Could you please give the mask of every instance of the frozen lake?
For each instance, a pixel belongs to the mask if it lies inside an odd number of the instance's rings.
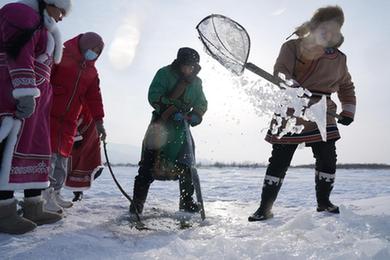
[[[332,202],[340,206],[341,214],[336,216],[315,212],[314,169],[290,169],[287,175],[274,208],[275,217],[267,222],[249,223],[246,218],[256,210],[258,206],[265,169],[211,168],[202,168],[198,170],[201,181],[207,219],[202,223],[198,215],[192,216],[193,226],[187,229],[180,229],[177,217],[179,193],[178,182],[154,182],[151,187],[144,214],[145,223],[157,229],[153,231],[139,231],[128,226],[127,220],[128,202],[117,189],[107,169],[94,184],[93,188],[85,193],[84,199],[66,212],[66,217],[57,224],[39,227],[34,232],[20,236],[0,235],[0,259],[195,259],[370,259],[390,259],[390,172],[386,170],[337,170],[335,187],[331,197]],[[114,170],[123,187],[132,195],[133,181],[137,171],[137,167],[115,167]],[[71,192],[65,191],[64,196],[71,198]]]

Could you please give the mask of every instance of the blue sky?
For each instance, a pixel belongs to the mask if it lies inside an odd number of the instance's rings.
[[[356,89],[358,103],[355,122],[348,127],[340,126],[342,138],[338,143],[338,162],[343,163],[390,163],[390,138],[387,133],[390,128],[390,118],[387,111],[390,98],[390,90],[387,76],[390,71],[390,53],[387,48],[390,43],[390,1],[383,0],[373,1],[356,0],[352,1],[277,0],[273,1],[249,0],[244,1],[222,0],[213,1],[199,0],[195,1],[183,0],[136,1],[128,0],[75,0],[73,11],[60,25],[65,40],[83,32],[94,31],[102,35],[106,43],[105,51],[97,64],[99,70],[106,113],[105,119],[109,142],[129,144],[140,147],[144,133],[149,122],[152,110],[147,101],[147,90],[156,71],[161,67],[171,63],[180,47],[189,46],[198,50],[201,55],[201,64],[203,68],[200,75],[204,83],[204,90],[209,101],[209,111],[205,116],[203,124],[193,129],[199,158],[217,161],[241,161],[266,162],[270,156],[271,146],[263,140],[270,119],[256,116],[253,110],[221,66],[213,62],[204,52],[196,32],[195,27],[200,20],[211,13],[219,13],[233,18],[246,28],[251,38],[252,45],[250,61],[271,72],[280,47],[287,36],[291,34],[296,26],[309,19],[316,9],[323,6],[337,4],[343,8],[346,20],[342,31],[346,39],[341,49],[348,57],[348,64]],[[309,163],[313,162],[310,148],[297,151],[292,164]],[[1,0],[0,5],[10,2]]]

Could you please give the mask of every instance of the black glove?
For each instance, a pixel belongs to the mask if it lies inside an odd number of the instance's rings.
[[[104,126],[103,121],[97,121],[95,122],[97,131],[99,136],[102,141],[105,141],[106,137],[106,132]]]
[[[188,123],[193,127],[199,125],[202,121],[202,116],[195,112],[191,111],[188,115]]]
[[[17,102],[16,107],[17,111],[15,112],[15,116],[19,119],[23,119],[28,118],[34,113],[36,104],[35,97],[33,96],[22,96],[17,99]]]
[[[354,121],[354,119],[350,117],[346,116],[342,116],[342,118],[338,120],[338,123],[344,125],[348,126],[349,125]]]

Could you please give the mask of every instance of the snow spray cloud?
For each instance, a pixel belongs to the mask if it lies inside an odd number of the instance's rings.
[[[284,74],[277,75],[286,82],[281,84],[281,88],[262,80],[251,80],[245,76],[238,77],[234,79],[235,85],[239,91],[243,91],[246,95],[256,114],[260,117],[270,117],[274,120],[271,126],[271,130],[272,134],[276,135],[280,138],[287,134],[299,134],[304,130],[304,125],[297,125],[297,118],[301,118],[305,120],[315,122],[319,129],[323,140],[326,141],[326,97],[324,97],[317,103],[308,107],[309,101],[309,97],[312,95],[310,91],[301,87],[296,87],[296,83],[292,80],[287,80]]]
[[[109,51],[109,58],[112,65],[117,69],[121,70],[125,69],[132,64],[139,44],[140,39],[139,22],[135,15],[128,15],[124,20],[121,26],[117,29],[115,37],[110,46]]]

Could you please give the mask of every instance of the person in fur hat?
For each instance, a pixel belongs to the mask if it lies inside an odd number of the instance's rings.
[[[329,6],[318,9],[310,20],[296,29],[295,33],[299,38],[288,41],[282,46],[274,68],[275,75],[282,73],[289,79],[295,80],[296,86],[301,86],[309,90],[312,94],[309,105],[316,103],[325,95],[327,99],[327,110],[336,113],[336,105],[331,98],[332,93],[336,93],[342,106],[342,110],[338,123],[342,125],[348,125],[353,122],[355,113],[356,101],[354,86],[347,68],[346,57],[339,49],[344,39],[340,31],[344,21],[344,15],[342,9],[337,6]],[[286,135],[280,138],[269,130],[265,139],[272,144],[272,154],[267,168],[262,191],[260,206],[254,214],[249,217],[248,221],[260,221],[273,217],[271,209],[283,182],[288,167],[299,144],[304,143],[311,148],[315,159],[315,186],[318,212],[328,212],[338,214],[340,209],[330,201],[330,195],[334,185],[336,169],[336,141],[341,137],[334,117],[327,116],[327,142],[322,141],[320,133],[316,123],[297,119],[297,124],[301,124],[305,127],[301,134]]]
[[[49,183],[48,175],[51,155],[49,133],[49,122],[52,93],[50,82],[50,76],[53,63],[59,63],[62,56],[62,43],[60,33],[56,25],[71,9],[71,0],[24,0],[6,5],[0,9],[0,94],[0,220],[0,233],[21,234],[31,231],[38,225],[53,223],[59,221],[63,216],[47,212],[43,209],[42,190],[48,187]],[[17,212],[17,203],[13,193],[18,190],[23,190],[25,198],[22,203],[23,215],[19,216]]]
[[[173,63],[158,70],[149,88],[148,98],[149,102],[154,109],[151,121],[143,141],[141,159],[137,176],[135,177],[133,199],[134,203],[130,205],[130,213],[142,213],[150,185],[155,180],[179,179],[180,195],[179,209],[188,212],[198,212],[199,208],[192,198],[194,191],[191,176],[191,168],[194,164],[194,143],[188,125],[195,127],[200,124],[207,109],[207,101],[202,89],[202,81],[197,75],[200,70],[199,59],[199,54],[193,49],[187,47],[178,49],[177,57]]]
[[[98,133],[97,139],[105,140],[106,134],[103,124],[104,113],[98,73],[95,64],[102,52],[104,47],[103,39],[97,33],[91,32],[86,32],[75,37],[65,42],[62,62],[54,66],[51,78],[51,83],[53,86],[53,105],[51,111],[51,138],[52,154],[50,178],[50,188],[46,190],[43,194],[46,201],[45,209],[52,212],[62,212],[62,209],[71,207],[73,203],[64,199],[61,195],[60,191],[65,181],[68,169],[68,160],[70,156],[74,142],[74,137],[77,131],[77,121],[84,105],[86,106],[92,118],[92,123],[95,127]]]

